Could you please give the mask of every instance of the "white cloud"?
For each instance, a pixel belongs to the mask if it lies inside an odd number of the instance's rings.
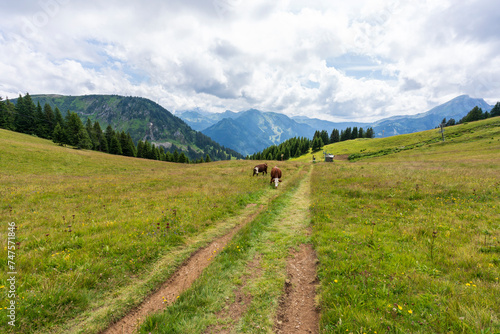
[[[370,121],[391,115],[423,112],[460,94],[486,98],[490,104],[500,98],[499,15],[494,1],[482,0],[455,2],[449,0],[431,1],[313,1],[291,0],[271,1],[216,0],[210,1],[192,0],[148,1],[147,6],[134,1],[79,2],[70,0],[19,1],[5,8],[0,26],[0,46],[5,52],[0,53],[0,96],[16,96],[21,93],[114,94],[141,96],[152,99],[172,111],[199,107],[208,111],[241,110],[250,108],[338,120]]]

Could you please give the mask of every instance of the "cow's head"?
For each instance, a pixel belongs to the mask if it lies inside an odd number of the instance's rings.
[[[280,181],[281,183],[282,181],[282,180],[278,178],[274,178],[273,181],[276,189],[278,186]]]

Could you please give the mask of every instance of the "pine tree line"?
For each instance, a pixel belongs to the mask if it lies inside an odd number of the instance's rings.
[[[287,160],[293,157],[298,157],[304,154],[308,153],[311,144],[311,140],[304,137],[299,137],[301,138],[294,137],[283,142],[278,145],[273,145],[267,148],[260,152],[254,153],[253,155],[247,156],[247,159],[254,160]]]
[[[296,137],[289,139],[278,145],[273,145],[261,151],[247,157],[247,159],[254,160],[289,160],[287,159],[298,157],[309,152],[310,148],[314,153],[322,149],[324,145],[347,140],[359,138],[374,138],[374,131],[370,126],[366,131],[362,128],[351,128],[349,127],[344,130],[333,129],[329,136],[327,130],[315,131],[314,135],[312,140],[303,137],[299,138]]]
[[[452,126],[458,124],[463,124],[463,123],[476,121],[498,116],[500,116],[500,102],[497,102],[495,106],[492,108],[490,112],[483,112],[481,107],[476,106],[465,116],[457,122],[452,117],[447,121],[445,117],[441,123],[443,127]]]
[[[362,128],[354,127],[348,127],[345,129],[340,131],[334,128],[329,136],[326,130],[319,131],[318,129],[314,134],[311,147],[312,152],[316,152],[322,149],[323,146],[334,143],[353,139],[362,138],[374,138],[374,131],[370,126],[366,131]]]
[[[490,112],[484,112],[483,113],[482,108],[476,106],[465,116],[461,119],[459,120],[458,124],[461,124],[467,122],[471,122],[479,120],[481,120],[493,117],[500,116],[500,102],[497,102],[495,106],[492,108]]]
[[[42,109],[39,102],[36,106],[28,92],[23,98],[20,94],[15,105],[8,100],[3,100],[0,96],[0,128],[32,135],[51,140],[60,145],[69,145],[81,149],[88,149],[113,154],[157,160],[182,163],[190,163],[189,159],[183,152],[179,154],[174,144],[167,152],[163,146],[157,146],[147,141],[139,141],[136,147],[129,133],[115,131],[109,124],[104,132],[96,120],[93,124],[89,118],[84,125],[77,113],[68,110],[64,117],[56,106],[54,111],[47,102]],[[227,158],[223,148],[217,148],[213,151],[217,156]],[[208,153],[205,158],[201,157],[193,162],[199,163],[212,161]],[[202,136],[201,140],[206,140]],[[187,150],[192,150],[189,146]]]

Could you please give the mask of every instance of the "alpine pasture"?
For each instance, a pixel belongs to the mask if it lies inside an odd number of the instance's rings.
[[[7,285],[7,234],[9,221],[16,223],[16,327],[8,326],[7,311],[0,314],[0,331],[16,333],[99,333],[126,314],[166,281],[191,254],[237,226],[242,215],[255,214],[225,247],[206,260],[207,266],[198,280],[162,312],[150,316],[136,327],[139,333],[206,333],[224,327],[239,333],[272,333],[276,331],[277,314],[286,284],[286,261],[301,244],[312,243],[317,255],[317,286],[316,306],[319,311],[319,333],[500,333],[500,120],[496,118],[445,128],[445,142],[437,130],[379,139],[360,139],[333,144],[324,148],[327,152],[352,158],[327,163],[308,155],[292,161],[267,163],[283,170],[282,184],[275,190],[269,183],[269,176],[251,177],[256,161],[228,161],[199,164],[177,164],[117,156],[58,146],[49,141],[0,129],[0,184],[2,228],[0,274],[3,291]],[[224,314],[239,294],[245,296],[240,303],[246,304],[235,320]],[[7,307],[10,299],[2,292],[0,307]]]

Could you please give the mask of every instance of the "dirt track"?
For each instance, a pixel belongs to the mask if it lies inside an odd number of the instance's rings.
[[[287,278],[274,326],[274,333],[319,333],[319,315],[315,303],[315,288],[317,284],[316,271],[317,260],[312,246],[303,244],[298,252],[291,251],[287,266]],[[103,332],[107,334],[135,333],[137,328],[144,320],[150,314],[160,311],[175,302],[176,298],[193,283],[210,263],[206,260],[217,249],[222,249],[244,225],[253,220],[256,215],[266,208],[262,206],[259,210],[247,218],[229,233],[215,240],[206,247],[196,252],[184,263],[160,289],[150,296],[137,308]],[[295,221],[309,222],[308,210],[309,206],[309,185],[310,173],[308,173],[294,195],[283,223],[288,220]],[[233,319],[238,319],[245,311],[247,306],[251,301],[251,297],[244,295],[241,290],[236,292],[238,302],[231,304],[225,314],[217,315],[221,317],[229,316]],[[207,329],[206,333],[233,333],[233,328],[212,327]],[[258,267],[258,257],[251,265]],[[253,275],[258,275],[260,270],[255,270]]]

